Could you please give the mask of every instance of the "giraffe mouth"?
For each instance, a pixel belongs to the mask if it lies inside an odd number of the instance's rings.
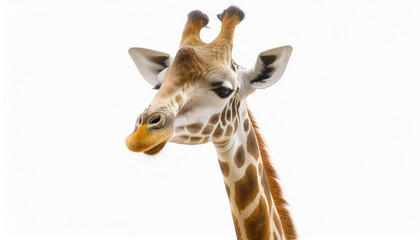
[[[163,149],[167,142],[172,136],[172,131],[168,129],[164,129],[156,131],[149,133],[148,132],[145,125],[140,125],[131,135],[126,138],[126,145],[128,149],[134,152],[143,152],[148,155],[154,155],[158,153]]]
[[[160,152],[166,144],[166,141],[163,142],[150,149],[146,151],[144,151],[145,154],[150,155],[154,155]]]

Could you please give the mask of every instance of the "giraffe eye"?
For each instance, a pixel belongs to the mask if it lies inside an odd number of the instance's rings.
[[[218,87],[212,90],[220,97],[223,98],[227,98],[233,91],[232,89],[222,86]]]

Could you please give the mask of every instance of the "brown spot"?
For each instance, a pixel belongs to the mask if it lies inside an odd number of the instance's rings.
[[[182,135],[178,137],[185,141],[186,141],[190,138],[189,137],[188,135]]]
[[[236,72],[236,69],[233,63],[231,63],[231,69]]]
[[[210,117],[209,122],[209,123],[214,124],[216,124],[218,122],[219,118],[219,113],[215,113],[217,114],[214,114]]]
[[[260,240],[269,239],[270,237],[270,228],[269,215],[267,211],[267,207],[264,198],[261,196],[259,200],[259,203],[257,207],[249,217],[244,222],[245,227],[246,229],[246,233],[249,240]]]
[[[236,108],[235,108],[237,111],[238,116],[239,116],[239,112],[240,100],[236,100],[235,103]]]
[[[201,129],[203,125],[202,123],[196,123],[186,126],[187,130],[192,133],[198,133]]]
[[[179,105],[181,104],[182,100],[182,99],[181,95],[177,95],[175,98],[176,103]]]
[[[213,134],[213,137],[217,139],[218,138],[222,136],[223,134],[223,130],[220,125],[221,124],[218,124]]]
[[[230,107],[233,107],[235,103],[236,99],[237,98],[232,98],[229,103]]]
[[[238,117],[237,119],[236,117],[234,126],[234,130],[235,132],[238,128],[238,123],[239,125],[238,121]]]
[[[281,228],[282,230],[281,225],[279,219],[279,218],[276,212],[275,211],[273,218],[275,225],[280,235],[281,235],[282,231]]]
[[[229,200],[230,198],[230,190],[229,186],[225,183],[225,187],[228,195]]]
[[[233,129],[234,128],[230,125],[228,125],[226,129],[225,136],[231,136]]]
[[[270,210],[272,206],[271,195],[271,194],[269,186],[266,175],[265,171],[263,171],[262,182],[261,182],[264,189],[264,190],[266,197],[267,201],[269,204],[269,208]]]
[[[238,168],[242,167],[245,162],[245,156],[244,149],[243,145],[242,145],[238,147],[234,156],[235,163]]]
[[[226,178],[229,174],[229,164],[226,162],[224,162],[220,161],[220,160],[219,158],[219,163],[222,173]]]
[[[234,100],[234,98],[231,98],[229,101],[228,105],[231,106]]]
[[[256,159],[254,160],[258,160],[259,154],[258,146],[256,141],[256,137],[253,130],[251,130],[248,136],[247,141],[247,149],[250,154]]]
[[[198,142],[202,140],[202,137],[196,137],[194,136],[190,138],[190,141],[193,142]]]
[[[229,121],[231,120],[231,111],[229,108],[226,114],[226,120]]]
[[[239,225],[239,223],[237,219],[234,215],[232,212],[232,215],[234,224],[237,237],[238,240],[242,239],[240,230]]]
[[[183,126],[178,126],[175,131],[184,131],[185,129],[185,127]]]
[[[202,142],[204,143],[208,142],[210,137],[208,136],[204,138]]]
[[[235,119],[237,114],[237,109],[233,106],[232,106],[233,110],[232,111],[232,119]],[[235,104],[231,104],[233,105]]]
[[[244,128],[245,132],[248,132],[249,128],[249,119],[246,119],[244,122]]]
[[[222,112],[220,116],[220,119],[222,123],[222,125],[223,127],[226,123],[225,114],[226,116],[227,107],[227,105]]]
[[[207,135],[211,133],[213,131],[214,127],[213,125],[209,124],[202,130],[201,134]]]
[[[261,161],[259,164],[258,170],[260,177],[262,173],[263,168],[262,170],[263,167]]]
[[[243,210],[244,209],[254,200],[257,195],[259,191],[259,189],[256,169],[254,165],[250,164],[247,168],[245,172],[245,174],[241,179],[236,182],[235,187],[235,201],[237,206],[239,210]]]
[[[277,236],[275,232],[273,232],[274,240],[278,240]]]

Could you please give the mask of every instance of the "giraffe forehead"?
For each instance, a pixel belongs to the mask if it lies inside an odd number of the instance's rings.
[[[171,74],[177,73],[184,76],[186,75],[191,75],[200,74],[208,72],[226,72],[226,68],[231,69],[231,59],[224,54],[224,52],[217,48],[215,48],[209,44],[207,44],[200,46],[185,46],[179,49],[175,57],[172,65],[173,71],[168,73]]]

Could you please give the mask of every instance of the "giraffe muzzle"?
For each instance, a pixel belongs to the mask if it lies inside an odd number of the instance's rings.
[[[152,155],[156,154],[162,150],[168,140],[172,138],[173,132],[173,116],[166,114],[158,112],[159,113],[147,114],[142,114],[139,118],[136,129],[131,135],[126,138],[126,145],[128,149],[134,152],[144,152],[145,154]]]

